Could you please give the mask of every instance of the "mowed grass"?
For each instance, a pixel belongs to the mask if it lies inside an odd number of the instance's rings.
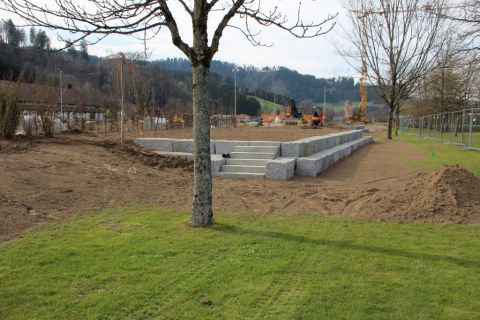
[[[29,233],[22,239],[0,244],[0,319],[316,319],[478,319],[480,314],[480,225],[437,225],[384,223],[309,214],[293,215],[270,215],[238,214],[218,215],[216,225],[203,229],[193,229],[187,226],[188,215],[157,208],[124,208],[75,218],[63,225],[44,226],[42,230]]]
[[[414,146],[422,151],[426,155],[425,159],[419,160],[408,160],[409,163],[413,165],[427,168],[436,169],[445,164],[458,165],[468,170],[478,177],[480,178],[480,151],[471,151],[463,150],[463,147],[447,144],[443,144],[437,141],[428,140],[413,136],[408,136],[400,135],[399,139],[414,145]]]

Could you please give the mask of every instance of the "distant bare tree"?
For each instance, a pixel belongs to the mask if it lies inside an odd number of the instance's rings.
[[[367,78],[371,84],[376,85],[379,95],[389,107],[388,124],[388,138],[392,140],[392,130],[394,113],[399,114],[401,104],[409,98],[423,78],[436,67],[438,58],[445,40],[444,35],[445,21],[443,17],[444,5],[442,0],[436,0],[428,3],[418,0],[348,0],[346,7],[352,28],[348,32],[347,36],[358,54],[353,54],[341,48],[342,54],[357,61],[356,69],[360,72],[362,58],[368,71]],[[363,58],[359,55],[364,52]]]
[[[453,6],[452,10],[446,16],[451,20],[458,23],[458,32],[463,43],[462,51],[480,51],[480,0],[467,0],[461,4]]]
[[[53,137],[55,130],[55,121],[57,113],[56,112],[57,96],[53,93],[56,92],[55,88],[49,84],[42,84],[38,82],[32,86],[32,90],[30,94],[33,99],[31,100],[35,101],[35,113],[39,120],[43,133],[47,137]]]
[[[478,99],[477,92],[480,76],[480,52],[470,51],[461,51],[453,53],[448,52],[442,55],[437,67],[419,86],[419,95],[420,101],[428,110],[438,112],[457,111],[468,108],[470,102]]]
[[[32,25],[41,26],[74,33],[78,36],[76,42],[80,41],[91,34],[99,34],[101,38],[111,34],[136,35],[149,31],[154,35],[163,26],[170,31],[172,43],[183,52],[191,62],[193,78],[194,154],[194,178],[193,207],[191,221],[191,226],[207,226],[213,223],[212,200],[212,184],[210,150],[210,113],[208,93],[209,74],[211,61],[219,49],[221,38],[227,27],[233,28],[239,31],[254,45],[264,45],[258,35],[262,27],[276,27],[298,38],[311,38],[321,36],[332,29],[334,16],[329,16],[318,21],[303,22],[300,1],[295,1],[298,5],[298,10],[293,13],[292,22],[279,8],[260,0],[180,0],[176,1],[158,0],[131,0],[127,1],[109,0],[88,1],[85,7],[72,0],[53,0],[54,6],[45,6],[37,0],[5,0],[1,2],[0,7],[15,14]],[[193,31],[193,44],[186,43],[180,32],[177,13],[180,9],[190,18],[192,22],[182,26]],[[208,33],[209,18],[218,18],[219,23],[215,25],[210,40]],[[313,4],[319,4],[314,0],[309,0]]]

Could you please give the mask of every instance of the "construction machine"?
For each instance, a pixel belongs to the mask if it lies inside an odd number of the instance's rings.
[[[323,126],[324,115],[320,108],[319,107],[315,107],[314,106],[312,116],[307,116],[305,114],[303,119],[304,121],[305,122],[297,124],[302,128],[305,129],[313,129],[322,128]]]
[[[296,106],[295,99],[291,98],[288,105],[287,104],[287,109],[286,113],[287,117],[285,121],[286,126],[287,125],[296,125],[300,123],[305,123],[305,121],[303,118],[303,113],[301,108]]]
[[[366,24],[365,19],[370,13],[366,12],[361,15],[357,16],[362,22],[362,31],[360,35],[361,45],[361,60],[362,64],[361,69],[360,84],[359,82],[360,90],[360,96],[361,100],[358,108],[355,108],[351,114],[347,113],[346,109],[346,122],[348,123],[361,122],[368,123],[367,110],[367,106],[368,94],[366,81],[367,77],[366,51]]]

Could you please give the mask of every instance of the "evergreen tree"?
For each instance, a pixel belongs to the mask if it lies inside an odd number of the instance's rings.
[[[34,27],[32,27],[31,29],[30,27],[29,36],[30,44],[31,46],[35,46],[36,37],[37,35],[36,31]]]
[[[80,55],[83,60],[88,61],[89,59],[88,49],[88,45],[85,39],[83,39],[80,43]]]
[[[35,37],[34,46],[35,47],[42,50],[49,50],[50,48],[50,40],[45,31],[41,30],[39,30]]]
[[[6,43],[5,42],[4,29],[3,24],[4,23],[0,23],[0,44]]]
[[[76,51],[75,45],[72,41],[68,40],[66,42],[67,51],[68,52],[66,53],[74,58],[76,58],[78,54],[77,49]]]
[[[17,28],[16,27],[11,19],[10,19],[5,22],[3,26],[6,34],[6,42],[10,45],[16,48],[18,48],[25,40],[25,31]]]

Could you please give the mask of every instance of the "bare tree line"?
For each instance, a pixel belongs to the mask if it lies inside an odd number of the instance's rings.
[[[369,83],[375,86],[380,96],[388,107],[388,138],[392,139],[393,120],[396,115],[398,130],[398,121],[401,110],[407,105],[415,107],[412,112],[417,112],[421,109],[435,111],[464,108],[471,101],[475,99],[478,89],[479,62],[478,55],[478,43],[480,39],[479,1],[473,0],[460,3],[441,0],[430,1],[412,0],[364,0],[358,1],[348,0],[345,4],[349,19],[350,29],[345,30],[345,35],[351,45],[351,49],[339,48],[340,52],[349,60],[352,66],[361,72],[362,56],[367,72]]]

